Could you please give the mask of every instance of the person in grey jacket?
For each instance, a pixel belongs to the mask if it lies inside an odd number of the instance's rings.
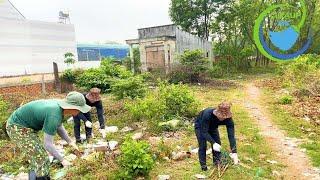
[[[67,116],[76,115],[80,112],[86,113],[92,108],[86,105],[85,97],[81,93],[75,92],[70,92],[64,100],[38,100],[30,102],[22,106],[12,113],[7,122],[6,129],[10,138],[27,157],[30,163],[29,180],[40,179],[50,179],[49,171],[50,163],[46,150],[53,156],[61,162],[64,167],[68,167],[72,164],[62,157],[55,148],[53,141],[56,134],[57,134],[76,150],[79,151],[77,145],[71,140],[62,123],[63,116]],[[44,143],[43,145],[38,136],[39,131],[44,131]]]

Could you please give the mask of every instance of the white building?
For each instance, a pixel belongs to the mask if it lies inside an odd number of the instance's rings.
[[[53,62],[57,62],[61,71],[63,69],[67,66],[64,63],[64,55],[67,51],[72,53],[77,57],[75,30],[74,25],[70,24],[66,24],[28,20],[17,10],[9,0],[0,0],[0,63],[1,61],[0,70],[0,77],[5,76],[22,75],[26,74],[45,73],[49,73],[53,72]]]

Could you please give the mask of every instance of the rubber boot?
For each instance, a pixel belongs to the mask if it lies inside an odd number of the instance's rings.
[[[35,171],[31,171],[30,170],[28,179],[31,180],[36,180],[37,178],[36,179],[36,175]]]

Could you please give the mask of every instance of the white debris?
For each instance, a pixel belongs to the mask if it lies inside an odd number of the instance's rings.
[[[141,132],[137,133],[135,133],[132,137],[133,140],[138,140],[143,139],[141,138],[145,135]]]
[[[199,148],[195,148],[197,149],[192,149],[191,152],[193,154],[197,154],[199,150]]]
[[[118,142],[116,141],[109,141],[109,145],[108,142],[100,141],[98,142],[92,146],[94,150],[99,151],[106,151],[110,149],[111,150],[115,150],[118,145]]]
[[[73,117],[70,117],[67,121],[68,124],[73,124],[74,122],[74,121]]]
[[[123,128],[122,127],[121,132],[129,132],[135,130],[132,128],[127,126]]]
[[[29,178],[27,173],[24,173],[22,172],[18,174],[14,179],[21,180],[28,180]]]
[[[267,160],[268,163],[273,164],[277,164],[278,162],[274,160]]]
[[[66,155],[65,159],[71,162],[75,160],[77,157],[75,154],[71,154],[67,156]]]
[[[159,175],[158,178],[158,180],[169,180],[170,179],[170,175]]]
[[[176,161],[183,160],[187,158],[190,158],[191,157],[191,153],[186,151],[182,151],[177,153],[173,152],[172,155],[172,159]]]
[[[108,133],[114,133],[118,132],[118,127],[116,126],[110,126],[105,128],[107,134]]]
[[[195,177],[197,180],[202,180],[206,179],[206,176],[201,174],[196,174]]]
[[[109,141],[109,146],[111,150],[117,149],[115,148],[118,146],[118,142],[116,141]]]
[[[273,176],[280,176],[280,173],[277,171],[272,171]]]

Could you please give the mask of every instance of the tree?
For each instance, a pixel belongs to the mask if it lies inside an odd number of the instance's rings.
[[[229,0],[171,0],[170,9],[169,11],[171,19],[176,25],[178,25],[185,31],[198,36],[204,38],[208,40],[210,35],[210,24],[213,19],[215,14],[223,10],[223,4]]]
[[[68,66],[74,64],[76,60],[74,58],[74,54],[70,52],[68,52],[64,54],[65,60],[64,61]]]

